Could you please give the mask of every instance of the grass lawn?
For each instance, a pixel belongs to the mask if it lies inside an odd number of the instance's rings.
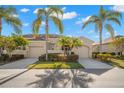
[[[124,68],[124,60],[116,59],[111,59],[111,61],[114,66],[118,66],[119,67]]]
[[[38,61],[38,62],[32,64],[28,66],[28,68],[37,69],[74,69],[83,68],[83,66],[77,62],[42,62]]]

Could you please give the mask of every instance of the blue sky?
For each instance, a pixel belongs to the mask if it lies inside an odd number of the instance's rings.
[[[84,36],[95,41],[97,41],[99,40],[98,33],[94,31],[94,26],[92,24],[88,26],[82,31],[81,30],[82,22],[85,22],[88,18],[90,16],[98,13],[100,6],[96,5],[65,5],[67,6],[62,5],[64,6],[60,6],[64,11],[64,16],[62,22],[63,20],[64,29],[64,33],[62,34],[69,36]],[[21,5],[16,5],[18,6],[13,6],[17,9],[18,15],[14,15],[14,16],[19,17],[22,21],[23,25],[22,30],[23,30],[23,34],[30,34],[32,33],[32,29],[31,28],[33,20],[36,18],[36,11],[38,8],[42,8],[47,6],[39,6]],[[121,12],[123,17],[121,20],[122,25],[120,26],[113,24],[112,24],[115,29],[115,35],[124,35],[124,23],[123,25],[124,19],[124,6],[105,6],[103,7],[107,10],[112,10]],[[12,28],[5,23],[3,23],[3,26],[2,35],[11,35],[12,32],[14,32]],[[52,34],[59,34],[59,32],[58,30],[52,22],[50,22],[50,26],[49,33]],[[110,36],[108,32],[104,30],[103,33],[103,35],[104,39],[109,37]],[[43,34],[45,33],[44,25],[44,21],[42,27],[41,25],[40,33]]]

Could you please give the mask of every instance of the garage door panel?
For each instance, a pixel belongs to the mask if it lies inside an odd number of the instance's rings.
[[[80,47],[79,50],[79,57],[82,58],[88,58],[88,48],[86,47]]]
[[[43,49],[40,47],[30,47],[29,50],[29,57],[39,57],[42,53],[43,55]]]
[[[89,54],[88,56],[88,48],[83,46],[81,47],[79,47],[79,48],[75,50],[76,54],[80,55],[79,56],[79,58],[88,58]]]

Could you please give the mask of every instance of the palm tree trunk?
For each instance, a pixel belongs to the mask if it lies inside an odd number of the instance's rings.
[[[100,42],[99,52],[102,53],[102,31],[100,30],[99,34],[99,38]]]
[[[48,61],[48,26],[49,28],[48,23],[48,19],[46,19],[46,29],[45,27],[46,33],[45,37],[46,41],[46,61]]]
[[[0,35],[1,37],[2,27],[2,18],[0,16]]]

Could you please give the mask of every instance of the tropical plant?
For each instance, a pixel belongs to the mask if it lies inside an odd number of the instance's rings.
[[[4,37],[2,36],[0,36],[0,57],[2,53],[2,49],[4,45],[3,41],[4,43]]]
[[[14,42],[12,37],[5,37],[2,43],[3,43],[3,47],[5,51],[6,50],[9,56],[11,57],[11,53],[13,49],[14,50],[16,47],[15,42]]]
[[[4,38],[6,37],[0,36],[0,47],[3,47],[4,46],[4,42],[3,44],[4,41]]]
[[[2,28],[3,21],[7,23],[9,25],[13,26],[14,30],[17,32],[21,32],[21,28],[22,24],[20,20],[20,19],[13,15],[17,15],[16,9],[11,6],[7,7],[0,6],[0,34],[1,36]]]
[[[38,9],[37,14],[36,12],[37,18],[37,19],[33,21],[33,33],[36,37],[38,35],[40,28],[40,27],[42,24],[44,20],[45,24],[45,28],[46,36],[45,34],[46,44],[46,61],[48,58],[48,41],[49,27],[49,21],[52,20],[53,22],[58,28],[61,34],[63,31],[63,25],[61,20],[60,17],[63,16],[63,12],[62,9],[58,8],[60,7],[54,6],[48,6],[48,8],[44,8]]]
[[[71,52],[73,48],[77,48],[83,45],[83,43],[79,38],[67,37],[61,37],[58,41],[58,45],[60,45],[64,51],[64,54],[69,55],[69,52]]]
[[[121,57],[124,50],[124,37],[115,37],[113,40],[112,45],[114,45],[114,46],[118,52],[120,52]]]
[[[83,45],[83,42],[78,38],[71,38],[71,45],[70,46],[72,51],[73,48],[77,48]]]
[[[58,41],[58,46],[59,44],[62,48],[62,50],[63,50],[65,55],[69,54],[68,53],[70,42],[70,38],[68,37],[61,37]]]
[[[102,52],[102,40],[103,28],[105,28],[110,34],[113,39],[114,35],[114,29],[111,24],[112,22],[117,24],[120,25],[121,25],[120,20],[119,22],[119,18],[123,18],[122,17],[121,13],[120,13],[116,11],[108,11],[103,8],[103,6],[101,6],[99,12],[99,14],[98,15],[94,15],[90,16],[88,20],[84,22],[83,27],[82,25],[82,30],[89,24],[91,23],[95,25],[95,30],[99,32],[100,47],[99,53],[100,52]]]
[[[21,36],[13,36],[13,41],[14,41],[16,46],[18,47],[21,46],[25,47],[28,43],[28,40]]]
[[[7,51],[7,52],[9,55],[10,56],[11,56],[11,52],[16,48],[21,46],[24,47],[28,44],[28,41],[24,38],[20,36],[21,37],[16,36],[12,37],[4,37],[0,36],[0,47]],[[0,53],[2,53],[1,51]]]

